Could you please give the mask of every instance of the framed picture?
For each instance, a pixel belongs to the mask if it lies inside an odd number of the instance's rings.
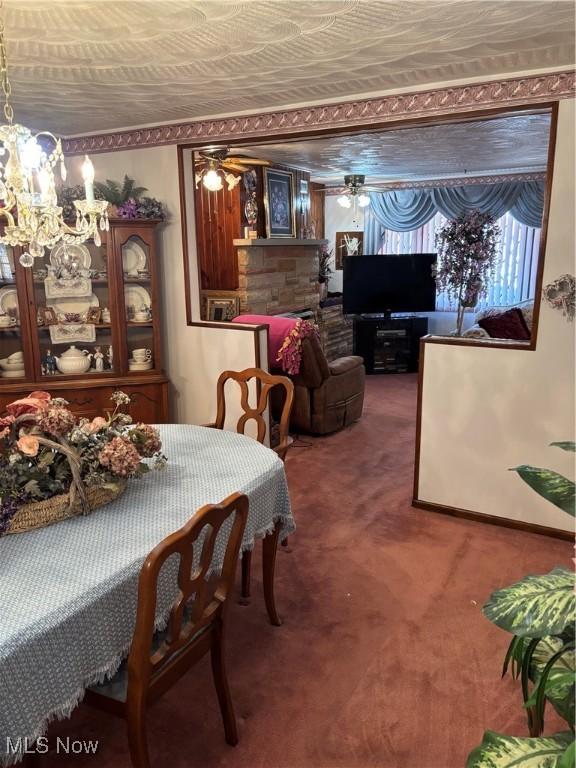
[[[38,308],[39,316],[43,326],[58,325],[58,318],[54,308],[42,306]]]
[[[239,297],[215,297],[214,296],[206,298],[206,318],[208,321],[221,322],[229,322],[239,314]]]
[[[294,204],[293,175],[289,172],[264,167],[264,198],[266,231],[267,237],[283,237],[292,238],[296,236]]]
[[[87,323],[98,324],[100,323],[102,311],[100,307],[91,307],[87,310],[86,321]]]
[[[335,239],[335,267],[338,271],[343,269],[343,259],[347,256],[358,256],[363,255],[363,231],[353,230],[355,231],[337,232]]]

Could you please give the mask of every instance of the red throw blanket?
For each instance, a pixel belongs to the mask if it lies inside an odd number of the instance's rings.
[[[239,315],[231,322],[259,325],[267,324],[269,328],[269,362],[270,368],[280,368],[285,372],[291,375],[299,374],[301,359],[301,347],[302,339],[309,335],[318,333],[315,324],[305,320],[275,316],[261,315]]]

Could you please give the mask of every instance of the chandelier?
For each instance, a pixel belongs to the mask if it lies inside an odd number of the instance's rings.
[[[74,201],[76,219],[74,227],[64,221],[62,207],[58,206],[54,170],[58,165],[60,178],[65,182],[66,170],[61,141],[51,133],[43,131],[35,135],[26,127],[13,122],[14,114],[10,103],[11,87],[8,76],[3,20],[0,16],[0,78],[5,100],[4,113],[7,123],[0,126],[0,243],[27,248],[20,256],[20,262],[25,268],[34,265],[34,259],[43,256],[45,247],[51,247],[61,241],[71,244],[85,241],[92,237],[98,247],[101,243],[100,231],[108,230],[107,201],[95,200],[93,190],[94,168],[87,155],[82,168],[86,199]]]

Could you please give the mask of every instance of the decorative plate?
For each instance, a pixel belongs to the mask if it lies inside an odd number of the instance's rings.
[[[50,306],[52,306],[58,315],[64,315],[68,313],[72,314],[76,313],[81,315],[86,312],[91,307],[99,307],[99,299],[93,292],[90,297],[73,297],[59,298],[51,300]]]
[[[61,241],[54,247],[50,253],[50,261],[51,265],[57,268],[67,266],[67,262],[71,260],[77,260],[79,269],[89,269],[91,264],[91,254],[87,247],[81,244],[69,244]]]
[[[143,306],[147,307],[149,310],[151,307],[151,298],[149,293],[144,287],[136,285],[125,285],[125,304],[128,314],[132,314]]]
[[[124,273],[135,277],[138,275],[138,271],[143,271],[146,269],[147,259],[146,253],[139,244],[131,240],[123,246],[122,251],[123,269]]]
[[[15,317],[19,323],[19,311],[17,291],[16,288],[9,287],[0,288],[0,312],[10,314]]]

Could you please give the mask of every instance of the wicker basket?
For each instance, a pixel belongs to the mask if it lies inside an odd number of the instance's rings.
[[[4,535],[19,533],[46,526],[79,515],[85,514],[85,509],[73,485],[70,492],[52,497],[41,501],[28,503],[20,507],[11,519],[10,524]],[[112,501],[120,496],[124,492],[127,483],[124,479],[112,485],[90,487],[85,489],[85,497],[89,510],[91,511]]]

